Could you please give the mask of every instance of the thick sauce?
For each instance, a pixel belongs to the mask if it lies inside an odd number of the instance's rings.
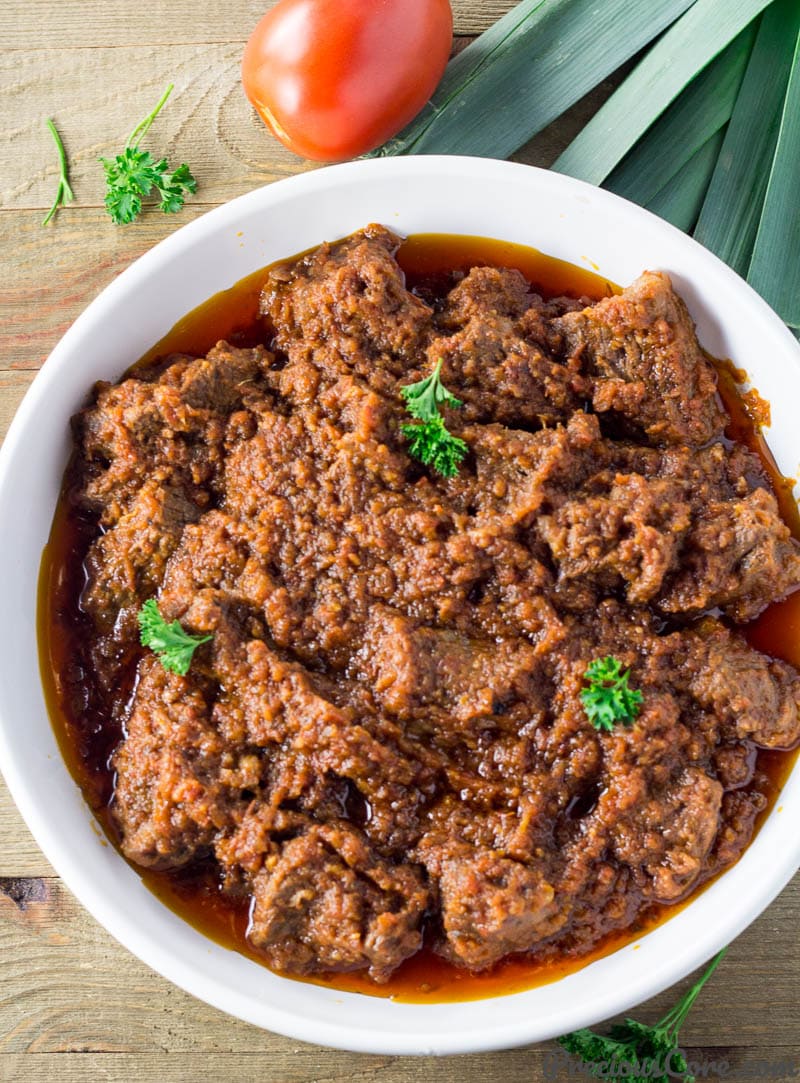
[[[57,508],[52,533],[42,559],[38,616],[43,683],[52,722],[67,764],[110,839],[116,842],[114,826],[107,809],[115,786],[109,758],[122,734],[91,712],[88,697],[80,693],[86,675],[75,671],[73,644],[89,627],[78,605],[85,579],[83,559],[96,527],[69,512],[64,499]],[[444,961],[426,948],[401,966],[386,985],[379,986],[361,975],[338,975],[315,983],[409,1002],[458,1001],[510,993],[558,979],[628,944],[687,905],[685,900],[674,905],[650,907],[630,930],[609,936],[589,954],[576,959],[538,963],[523,956],[507,958],[486,973],[472,974]],[[427,298],[452,286],[454,278],[477,264],[518,268],[542,296],[569,295],[597,300],[619,289],[596,274],[519,245],[473,237],[417,235],[405,241],[397,256],[411,288]],[[188,314],[138,362],[147,366],[174,352],[205,355],[220,338],[242,347],[269,340],[269,329],[258,316],[259,293],[265,276],[261,269]],[[250,915],[247,901],[236,903],[222,893],[212,868],[196,867],[164,873],[136,870],[159,899],[206,935],[226,947],[263,962],[245,939]],[[752,415],[738,393],[735,373],[729,365],[719,365],[720,392],[731,417],[727,438],[743,443],[759,453],[769,473],[785,519],[800,540],[800,520],[790,481],[781,476]],[[800,591],[772,606],[746,630],[753,646],[800,667]],[[769,803],[762,820],[774,805],[797,755],[759,750],[756,769]]]

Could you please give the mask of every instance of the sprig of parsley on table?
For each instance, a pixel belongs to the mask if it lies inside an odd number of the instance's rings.
[[[651,1027],[629,1018],[612,1027],[607,1037],[588,1029],[581,1029],[557,1039],[560,1045],[583,1062],[590,1075],[606,1079],[623,1078],[629,1083],[674,1083],[681,1078],[684,1083],[694,1083],[695,1077],[689,1074],[686,1060],[679,1046],[679,1030],[702,989],[724,956],[727,949],[723,949],[714,959],[700,979],[663,1018]]]
[[[416,383],[401,387],[400,392],[409,413],[418,423],[402,425],[401,431],[408,441],[410,454],[445,477],[455,476],[462,461],[468,452],[468,446],[463,440],[449,433],[440,411],[440,406],[459,408],[463,402],[448,391],[441,382],[442,359],[440,359],[429,376]]]
[[[622,672],[620,661],[612,656],[594,660],[584,672],[584,678],[590,685],[579,694],[589,720],[596,729],[609,731],[613,730],[614,724],[618,722],[628,725],[632,724],[640,712],[643,699],[641,691],[629,688],[630,669]]]
[[[170,84],[153,110],[134,128],[122,152],[112,159],[102,158],[107,188],[104,202],[109,215],[116,224],[128,224],[138,216],[142,208],[142,200],[155,191],[160,198],[159,208],[165,213],[176,213],[184,204],[185,194],[196,192],[197,184],[187,164],[183,163],[170,173],[166,158],[154,161],[149,151],[139,150],[139,144],[167,100],[174,87]]]
[[[74,200],[74,195],[68,179],[68,166],[66,152],[62,140],[51,118],[46,118],[46,125],[55,143],[59,162],[59,180],[55,197],[52,205],[42,222],[43,226],[48,224],[55,216],[59,208]]]
[[[194,653],[198,646],[213,639],[212,635],[196,636],[186,633],[177,620],[168,624],[161,615],[156,601],[152,598],[144,603],[138,614],[141,644],[155,652],[164,669],[183,676],[188,672]]]

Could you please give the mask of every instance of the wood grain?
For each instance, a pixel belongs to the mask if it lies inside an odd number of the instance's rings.
[[[89,302],[127,266],[165,236],[207,210],[203,206],[187,208],[179,216],[168,216],[155,212],[126,227],[115,227],[100,209],[71,208],[47,229],[41,228],[41,211],[0,211],[0,248],[15,253],[13,271],[0,284],[0,371],[28,372],[39,368],[58,340]],[[22,383],[10,383],[2,399],[4,410],[12,409],[14,390],[22,391]]]
[[[58,170],[56,152],[43,120],[52,115],[64,142],[70,161],[70,178],[77,202],[58,216],[49,234],[83,209],[101,207],[105,188],[99,157],[117,154],[137,120],[149,112],[170,80],[176,85],[172,96],[145,140],[154,155],[190,163],[198,181],[198,194],[189,201],[192,207],[213,205],[283,177],[318,167],[300,160],[270,135],[243,95],[239,80],[240,44],[220,43],[207,46],[194,44],[122,46],[112,50],[76,48],[62,50],[56,66],[49,51],[0,53],[0,100],[16,102],[0,136],[0,209],[49,208],[57,186]],[[608,79],[515,156],[518,161],[548,167],[611,91],[618,79]],[[116,230],[127,237],[139,228],[139,223]],[[111,222],[100,216],[107,230]]]
[[[0,441],[4,437],[17,406],[33,379],[33,374],[25,372],[9,372],[0,370]]]
[[[149,0],[5,0],[2,17],[4,50],[0,54],[0,239],[0,439],[4,435],[17,404],[55,343],[88,302],[129,264],[167,234],[218,204],[259,185],[315,167],[295,158],[270,137],[241,94],[238,69],[243,41],[269,3],[264,0]],[[190,1083],[203,1079],[265,1083],[349,1083],[355,1078],[373,1083],[550,1083],[579,1078],[575,1067],[558,1070],[549,1059],[553,1046],[442,1060],[359,1056],[298,1043],[230,1019],[170,985],[115,943],[72,897],[41,854],[0,781],[0,1081],[95,1081]],[[699,1054],[731,1061],[727,1079],[752,1078],[761,1065],[759,1078],[788,1079],[800,1073],[800,942],[800,876],[738,941],[690,1018],[684,1037]],[[170,80],[177,88],[146,142],[153,152],[191,163],[200,191],[180,215],[169,218],[151,210],[130,228],[113,227],[102,208],[103,184],[97,157],[118,151],[134,123],[152,107]],[[519,153],[518,160],[547,167],[617,83],[619,75],[591,94]],[[43,121],[53,115],[68,149],[77,201],[45,230],[39,223],[55,192],[56,157]],[[456,33],[476,34],[510,8],[513,0],[454,0]],[[637,1017],[654,1021],[681,991],[673,989],[637,1010]]]
[[[42,48],[95,47],[109,48],[124,45],[233,42],[243,44],[260,18],[278,0],[226,0],[225,4],[197,3],[192,0],[150,0],[146,7],[121,0],[88,3],[84,0],[63,0],[57,4],[47,0],[7,0],[3,6],[3,39],[5,48],[31,50]],[[476,34],[487,28],[513,5],[507,0],[452,0],[455,34]]]
[[[440,1060],[365,1056],[356,1058],[343,1053],[302,1048],[277,1050],[265,1045],[263,1050],[250,1053],[175,1053],[167,1051],[155,1054],[104,1053],[93,1050],[52,1054],[11,1054],[0,1067],[0,1080],[84,1083],[88,1079],[118,1083],[196,1083],[201,1079],[224,1080],[233,1083],[351,1083],[355,1077],[360,1083],[482,1083],[502,1079],[503,1083],[575,1083],[590,1077],[567,1068],[553,1069],[554,1051],[527,1049]],[[794,1068],[800,1055],[800,1045],[772,1048],[767,1056],[756,1049],[729,1051],[723,1048],[689,1049],[691,1059],[714,1061],[725,1066],[724,1080],[763,1080],[772,1083],[787,1083],[797,1077]]]
[[[16,807],[1,776],[0,778],[0,876],[21,877],[32,877],[53,876],[52,868],[36,844]],[[2,988],[2,961],[0,961],[0,988]]]

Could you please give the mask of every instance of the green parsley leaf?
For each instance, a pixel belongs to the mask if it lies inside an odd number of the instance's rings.
[[[149,151],[139,150],[139,142],[146,133],[174,88],[171,83],[154,110],[138,124],[131,134],[122,153],[112,159],[100,158],[104,169],[107,189],[104,202],[109,215],[116,224],[128,224],[138,216],[142,208],[142,200],[154,191],[160,196],[159,207],[165,213],[176,213],[184,205],[185,193],[194,193],[198,186],[187,164],[183,163],[170,173],[166,158],[155,162]]]
[[[113,190],[109,190],[106,194],[104,203],[115,224],[127,224],[133,221],[140,212],[142,204],[140,196],[136,192],[120,187]]]
[[[176,213],[184,204],[184,192],[196,192],[197,184],[187,165],[183,162],[172,174],[164,172],[159,189],[161,196],[160,209],[165,213]],[[166,170],[167,163],[163,160],[163,165]]]
[[[441,416],[437,414],[433,419],[419,423],[403,425],[400,430],[409,442],[409,453],[424,464],[429,465],[444,477],[456,476],[461,462],[468,452],[468,445],[461,439],[448,432]]]
[[[60,207],[74,200],[74,195],[68,180],[68,167],[66,153],[60,136],[52,120],[47,117],[46,125],[52,136],[56,146],[58,156],[60,176],[54,201],[46,216],[40,224],[46,225],[52,220]]]
[[[558,1039],[559,1044],[582,1061],[590,1075],[606,1079],[623,1078],[629,1083],[694,1083],[694,1077],[688,1073],[688,1065],[679,1044],[679,1030],[700,992],[724,956],[727,949],[723,949],[714,959],[700,979],[662,1019],[652,1027],[629,1018],[612,1027],[607,1037],[586,1029],[570,1033]]]
[[[443,362],[440,358],[430,376],[414,384],[405,386],[400,389],[401,395],[405,401],[407,409],[411,416],[423,421],[429,421],[439,416],[439,404],[457,408],[463,405],[462,401],[450,393],[441,382],[440,374]]]
[[[630,688],[628,684],[630,671],[621,672],[621,661],[610,656],[591,662],[584,674],[584,678],[590,685],[581,692],[581,699],[589,721],[599,730],[611,731],[617,721],[629,726],[639,714],[643,700],[642,692]]]
[[[449,433],[439,409],[440,405],[458,409],[463,402],[448,391],[440,381],[442,362],[440,358],[430,376],[414,384],[401,387],[400,392],[409,414],[418,420],[419,424],[406,424],[401,427],[401,432],[409,442],[409,454],[423,463],[431,466],[445,478],[457,475],[460,464],[468,452],[468,446],[463,440]]]
[[[214,636],[193,636],[186,632],[176,619],[169,625],[160,614],[156,601],[151,598],[145,602],[138,615],[141,645],[151,648],[158,656],[160,662],[164,669],[184,676],[189,670],[194,652],[200,644],[210,641]]]

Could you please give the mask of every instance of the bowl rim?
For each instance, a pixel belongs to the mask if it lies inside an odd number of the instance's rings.
[[[11,424],[0,453],[0,510],[3,506],[18,447],[76,344],[130,288],[176,258],[198,238],[230,225],[253,207],[265,212],[289,195],[323,195],[332,178],[343,183],[387,171],[402,176],[458,177],[464,171],[497,184],[499,178],[534,178],[540,187],[590,198],[598,208],[623,206],[633,228],[637,220],[653,224],[679,238],[681,246],[689,246],[702,267],[735,283],[742,302],[756,320],[765,321],[773,335],[785,336],[785,344],[800,370],[800,345],[768,305],[722,261],[680,231],[624,199],[564,175],[522,164],[453,156],[420,156],[359,161],[323,168],[268,184],[211,210],[176,230],[132,263],[87,306],[57,344],[30,387]],[[536,1028],[536,1020],[499,1020],[486,1013],[489,1023],[435,1036],[358,1024],[304,1019],[278,1002],[254,1005],[246,995],[224,990],[202,969],[177,956],[128,914],[97,892],[75,856],[61,847],[50,816],[37,799],[33,785],[18,768],[10,738],[14,720],[7,721],[0,686],[0,765],[12,796],[35,839],[59,876],[84,906],[120,943],[168,980],[219,1009],[253,1024],[301,1040],[352,1051],[388,1054],[465,1053],[515,1047],[551,1036]],[[701,946],[686,944],[623,988],[611,990],[602,1006],[576,1004],[561,1034],[625,1011],[685,976],[737,936],[780,892],[800,866],[800,837],[793,850],[787,846],[770,868],[768,880],[756,878],[738,885],[737,905],[722,909],[717,925],[704,936]],[[456,1008],[527,996],[522,992],[475,1002],[453,1002]],[[725,872],[703,895],[711,894],[730,874]],[[407,1006],[382,999],[396,1010]]]

